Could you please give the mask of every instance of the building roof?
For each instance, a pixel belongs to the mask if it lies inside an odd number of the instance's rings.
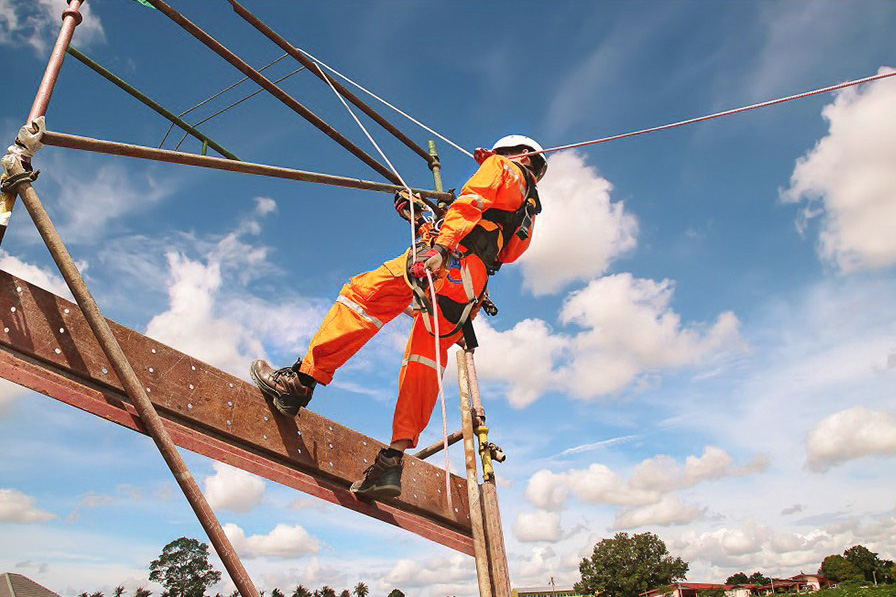
[[[59,597],[59,595],[30,579],[20,574],[7,572],[0,575],[0,597]]]

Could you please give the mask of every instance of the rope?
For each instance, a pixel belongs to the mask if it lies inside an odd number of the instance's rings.
[[[303,53],[309,58],[349,83],[371,96],[417,125],[429,132],[448,144],[469,157],[473,159],[473,154],[413,117],[348,77],[315,57],[308,52],[298,47],[296,49]]]
[[[237,101],[236,101],[194,124],[194,128],[206,122],[239,104],[265,91],[265,90],[261,88]],[[303,66],[272,82],[275,84],[279,83],[305,69],[305,67]],[[189,133],[185,133],[181,140],[177,144],[174,149],[176,151],[187,137]]]
[[[245,77],[225,88],[178,115],[178,117],[182,117],[205,104],[246,81],[249,80],[249,77]],[[287,57],[288,53],[284,53],[282,56],[258,69],[259,73]],[[173,128],[174,124],[173,121],[170,125],[158,147],[161,148]]]
[[[677,122],[597,139],[549,148],[539,151],[528,152],[515,157],[541,154],[611,141],[634,136],[673,128],[725,116],[774,105],[793,100],[824,93],[864,83],[882,79],[896,75],[896,71],[879,74],[826,87],[759,103],[728,110]]]
[[[450,489],[450,461],[448,449],[447,415],[442,380],[440,348],[440,339],[438,319],[438,307],[431,273],[427,268],[426,272],[432,298],[434,327],[435,334],[434,339],[435,345],[436,375],[439,397],[440,397],[443,423],[443,445],[445,456],[445,484],[447,500],[449,510],[453,508],[453,501]],[[411,249],[412,263],[417,261],[415,219],[413,193],[398,171],[358,118],[341,94],[335,88],[330,77],[324,74],[325,80],[382,158],[408,192],[410,216]]]

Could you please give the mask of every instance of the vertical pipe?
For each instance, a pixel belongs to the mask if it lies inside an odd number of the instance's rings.
[[[63,23],[53,49],[26,123],[30,123],[34,119],[45,114],[72,36],[75,28],[82,20],[82,15],[78,12],[83,0],[70,0],[67,8],[63,11],[62,16]]]
[[[27,125],[34,119],[45,114],[72,36],[75,28],[82,20],[82,15],[78,12],[83,0],[70,0],[68,7],[62,13],[62,25],[34,100],[33,104],[26,122]],[[15,202],[16,196],[15,192],[5,193],[0,198],[0,244],[4,238]]]
[[[457,354],[457,365],[461,407],[463,439],[467,480],[468,498],[473,540],[474,553],[480,597],[492,597],[490,574],[488,562],[488,552],[486,544],[476,464],[476,451],[474,443],[473,427],[468,380],[463,352],[458,349]]]
[[[235,584],[243,597],[259,597],[258,593],[189,470],[181,457],[144,389],[96,303],[30,182],[24,181],[18,185],[17,190],[67,284],[138,413],[143,425],[156,444]],[[7,174],[11,176],[24,172],[21,162],[15,161]]]
[[[492,577],[494,584],[494,597],[510,597],[511,591],[504,539],[499,507],[495,480],[493,475],[492,479],[484,480],[481,489],[481,501],[485,524],[490,560]],[[473,410],[480,416],[480,421],[484,419],[484,412],[482,408],[477,376],[473,356],[473,350],[465,348],[464,353],[465,366]]]

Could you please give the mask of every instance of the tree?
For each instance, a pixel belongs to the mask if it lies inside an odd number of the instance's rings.
[[[688,563],[677,557],[673,558],[668,553],[665,543],[653,533],[643,533],[630,536],[624,532],[619,532],[611,539],[604,539],[597,543],[590,558],[583,559],[580,563],[581,581],[575,584],[574,591],[581,595],[595,595],[600,593],[602,597],[628,597],[639,594],[655,587],[684,579],[688,569]]]
[[[353,592],[356,597],[366,597],[369,592],[369,588],[364,582],[359,582],[354,588]]]
[[[311,592],[307,588],[302,585],[297,585],[293,591],[290,597],[312,597]]]
[[[91,593],[89,597],[104,597],[104,595],[102,591],[98,591]]]
[[[346,589],[345,589],[340,593],[339,597],[351,597],[351,593]]]
[[[743,572],[740,572],[728,577],[725,582],[725,584],[733,585],[738,584],[749,584],[749,577]]]
[[[113,597],[123,597],[126,591],[124,586],[122,585],[118,585],[113,591]]]
[[[837,583],[855,580],[862,580],[864,576],[861,570],[845,557],[840,555],[830,555],[825,557],[819,569],[819,574],[832,581]]]
[[[274,588],[271,593],[271,597],[285,597],[284,593],[277,588]]]
[[[878,557],[878,554],[873,552],[861,545],[856,545],[844,551],[842,555],[861,571],[864,576],[864,580],[869,581],[874,581],[876,575],[880,581],[886,573],[883,563]]]
[[[136,589],[134,593],[134,597],[150,597],[151,594],[152,596],[152,591],[149,590],[144,587],[140,587]]]
[[[725,590],[719,587],[699,589],[696,591],[697,597],[725,597]]]
[[[162,597],[203,597],[205,590],[221,579],[221,573],[213,568],[208,559],[209,554],[208,545],[191,538],[182,537],[165,545],[159,558],[151,562],[149,580],[158,582],[165,587]]]
[[[771,579],[769,577],[765,576],[759,571],[755,571],[754,573],[749,576],[747,582],[751,584],[762,585],[768,585],[771,583]]]
[[[320,591],[321,597],[337,597],[334,589],[327,585],[322,586]]]
[[[400,590],[396,588],[394,588],[388,595],[387,597],[405,597],[405,594]]]

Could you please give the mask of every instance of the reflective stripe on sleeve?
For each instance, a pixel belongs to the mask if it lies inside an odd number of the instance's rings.
[[[471,193],[466,194],[462,194],[457,198],[460,199],[467,197],[474,198],[476,202],[476,207],[480,210],[482,210],[484,204],[481,196],[477,194]]]
[[[342,295],[339,295],[336,300],[353,311],[365,320],[373,324],[378,330],[383,326],[383,322],[367,313],[360,305],[348,298]]]

